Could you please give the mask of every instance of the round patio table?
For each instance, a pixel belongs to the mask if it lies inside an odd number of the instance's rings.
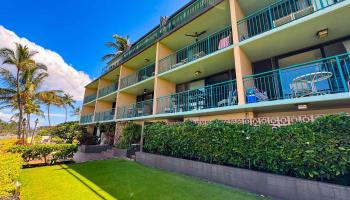
[[[329,79],[333,74],[330,72],[326,71],[323,71],[319,72],[314,72],[310,73],[294,78],[293,81],[295,83],[310,83],[312,91],[312,93],[317,93],[318,91],[316,85],[316,83],[321,81]]]

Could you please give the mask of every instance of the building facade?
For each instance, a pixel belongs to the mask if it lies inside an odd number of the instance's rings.
[[[119,58],[114,60],[103,71],[101,76],[86,86],[85,94],[80,123],[88,126],[90,131],[97,130],[100,124],[115,124],[117,136],[125,122],[178,122],[189,120],[204,123],[215,119],[251,123],[260,123],[265,122],[281,125],[290,123],[297,120],[311,120],[321,115],[333,113],[350,112],[350,0],[193,0],[171,16],[162,18],[160,24],[137,41]]]

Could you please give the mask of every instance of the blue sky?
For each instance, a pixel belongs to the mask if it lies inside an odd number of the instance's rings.
[[[70,65],[73,67],[77,76],[83,76],[85,83],[87,78],[93,79],[99,76],[101,69],[105,64],[101,61],[101,57],[106,53],[110,51],[104,44],[112,39],[112,34],[128,35],[132,42],[136,40],[158,24],[161,16],[166,16],[170,15],[190,0],[149,0],[145,1],[97,0],[63,0],[59,1],[37,0],[33,1],[21,0],[14,1],[2,1],[1,6],[0,26],[15,33],[18,37],[27,39],[39,46],[49,50],[48,60],[50,59],[51,51],[55,52],[63,58],[62,62],[66,63],[66,67]],[[53,123],[58,123],[65,119],[62,116],[65,110],[54,108],[53,113],[58,116],[52,118]],[[60,80],[50,80],[52,85],[60,85]],[[85,77],[84,74],[78,74],[79,71],[83,71],[90,77]],[[71,86],[81,88],[83,84],[78,84]],[[47,120],[43,120],[42,124],[47,124]],[[62,72],[72,74],[68,70]],[[68,79],[61,82],[69,82]],[[61,66],[57,64],[57,69]],[[2,40],[10,40],[6,38]]]

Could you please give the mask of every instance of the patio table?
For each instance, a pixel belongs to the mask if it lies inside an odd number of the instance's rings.
[[[311,87],[312,93],[317,93],[318,91],[316,85],[316,83],[321,81],[329,79],[333,74],[330,72],[326,71],[322,71],[320,72],[314,72],[303,75],[300,76],[293,79],[293,82],[296,83],[310,83]]]

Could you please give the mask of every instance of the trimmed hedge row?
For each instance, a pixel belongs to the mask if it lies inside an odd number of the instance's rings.
[[[58,160],[64,160],[70,158],[72,158],[74,154],[78,149],[77,145],[69,144],[55,144],[43,145],[39,144],[41,145],[32,145],[26,146],[20,145],[14,146],[8,150],[12,153],[17,153],[21,154],[22,157],[25,162],[29,162],[31,160],[43,159],[46,164],[49,157],[52,165],[53,164]]]
[[[0,199],[11,199],[15,193],[16,191],[16,185],[13,183],[19,179],[20,170],[21,170],[23,162],[20,155],[18,154],[13,154],[7,153],[8,149],[15,144],[16,140],[12,139],[7,139],[3,140],[0,140],[0,194]]]
[[[150,124],[145,127],[145,134],[144,145],[145,151],[151,153],[218,164],[222,164],[236,167],[245,168],[291,176],[320,180],[331,180],[350,172],[350,119],[345,115],[336,115],[334,116],[326,116],[309,123],[299,122],[292,125],[274,129],[269,125],[262,125],[258,127],[254,127],[249,125],[227,123],[220,121],[214,121],[206,125],[200,125],[190,122],[185,122],[181,124],[168,125],[159,123]]]

